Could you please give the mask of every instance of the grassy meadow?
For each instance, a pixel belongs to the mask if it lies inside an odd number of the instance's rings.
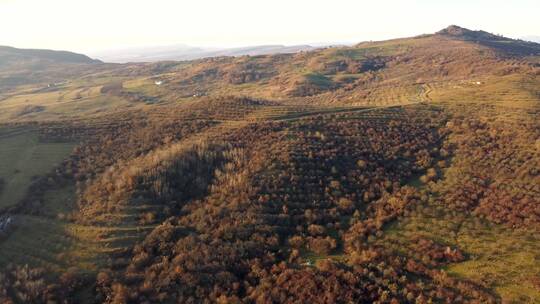
[[[445,269],[449,275],[469,280],[486,288],[493,289],[505,303],[540,303],[540,291],[534,285],[534,278],[540,274],[540,236],[532,234],[528,231],[515,230],[460,212],[447,210],[441,205],[434,204],[430,205],[418,206],[416,212],[395,222],[387,228],[384,238],[380,242],[387,246],[392,246],[399,250],[406,247],[407,243],[418,236],[461,249],[466,255],[465,261],[448,265]],[[405,250],[403,254],[410,255],[416,254]]]
[[[75,145],[74,143],[48,143],[39,141],[37,132],[32,130],[21,130],[19,133],[0,135],[0,176],[5,182],[2,193],[0,193],[0,208],[12,206],[18,203],[24,196],[30,184],[35,177],[49,173],[53,168],[69,155]]]

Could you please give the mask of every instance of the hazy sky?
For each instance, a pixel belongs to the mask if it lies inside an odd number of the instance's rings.
[[[355,0],[183,0],[152,0],[0,0],[0,44],[24,48],[39,48],[64,49],[82,52],[137,46],[184,44],[199,46],[242,46],[264,44],[294,44],[324,42],[355,42],[393,38],[434,32],[451,24],[455,24],[473,29],[480,29],[512,37],[540,35],[540,0],[423,0],[409,1],[373,0],[369,1]]]

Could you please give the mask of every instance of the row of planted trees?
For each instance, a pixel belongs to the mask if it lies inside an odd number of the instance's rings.
[[[163,208],[148,220],[161,223],[140,242],[125,252],[112,257],[114,267],[102,269],[95,279],[85,282],[94,284],[97,302],[134,303],[174,301],[184,303],[265,303],[288,302],[345,303],[358,300],[375,303],[467,303],[472,302],[495,303],[497,299],[480,287],[465,281],[451,278],[438,268],[465,259],[462,251],[418,237],[409,250],[422,252],[422,255],[405,257],[394,249],[370,241],[382,236],[385,226],[427,200],[425,193],[403,185],[419,174],[433,177],[429,170],[437,160],[447,157],[451,146],[441,146],[450,131],[439,128],[446,119],[444,113],[420,107],[412,110],[389,109],[387,115],[376,113],[367,117],[351,113],[323,115],[291,121],[250,124],[238,130],[207,134],[205,140],[165,140],[170,133],[157,133],[152,137],[137,128],[155,130],[154,126],[139,126],[131,132],[88,142],[79,148],[70,162],[64,165],[80,177],[78,221],[89,219],[99,222],[99,214],[119,212],[123,208],[146,201]],[[52,294],[69,298],[61,287]],[[190,133],[186,130],[173,135],[185,138]],[[91,163],[86,156],[94,160],[114,158],[108,161]],[[119,152],[118,156],[109,155],[108,147]],[[45,291],[41,290],[33,299],[42,299]],[[131,147],[131,143],[137,143],[133,151],[121,151]],[[175,130],[184,130],[184,124],[178,124]]]
[[[540,135],[538,124],[538,115],[521,109],[507,109],[496,107],[476,108],[471,104],[468,108],[458,107],[452,110],[458,113],[445,127],[453,134],[446,143],[453,146],[455,155],[445,179],[433,186],[433,190],[439,192],[447,206],[461,210],[471,211],[476,214],[487,218],[497,223],[515,227],[538,229],[540,222],[540,210],[537,202],[540,194],[540,175],[538,169],[540,165],[540,158],[536,144]],[[514,118],[505,118],[501,110],[508,116],[513,115]]]
[[[438,147],[445,133],[440,133],[435,126],[444,119],[438,116],[431,127],[414,123],[410,116],[415,114],[402,112],[394,121],[382,123],[376,119],[363,121],[349,114],[305,119],[289,123],[267,123],[247,127],[222,139],[242,151],[241,156],[221,167],[211,182],[207,195],[186,203],[177,214],[167,219],[134,248],[130,263],[121,274],[105,271],[100,275],[109,279],[97,285],[101,300],[109,302],[148,302],[173,300],[185,303],[267,303],[286,302],[343,303],[359,300],[376,303],[425,303],[436,302],[461,303],[475,301],[495,303],[495,298],[475,285],[450,278],[436,268],[448,263],[463,260],[463,254],[456,248],[449,248],[426,239],[420,239],[411,246],[426,253],[422,258],[406,258],[391,250],[371,243],[366,239],[380,236],[385,225],[427,199],[412,187],[401,187],[412,175],[429,169],[440,155]]]

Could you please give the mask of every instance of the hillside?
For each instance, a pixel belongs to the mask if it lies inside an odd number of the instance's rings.
[[[92,59],[85,55],[64,51],[58,51],[38,49],[20,49],[4,46],[0,46],[0,65],[5,66],[9,65],[11,63],[19,61],[34,61],[39,60],[50,61],[58,63],[77,63],[81,64],[98,63],[100,61]]]
[[[6,73],[2,82],[10,92],[0,96],[4,101],[0,103],[0,118],[21,120],[66,118],[75,115],[88,115],[130,107],[140,108],[153,103],[173,104],[182,101],[194,101],[207,96],[247,96],[289,103],[328,105],[380,105],[407,104],[413,101],[428,101],[438,95],[450,100],[474,93],[474,99],[517,105],[536,101],[539,93],[538,75],[540,68],[539,44],[508,39],[483,32],[475,32],[452,26],[435,34],[377,42],[364,42],[352,47],[335,47],[294,54],[229,57],[219,57],[179,62],[169,61],[153,63],[70,65],[69,70],[61,66],[45,67],[26,72],[19,70]],[[19,81],[40,83],[29,87],[13,86]],[[62,85],[50,88],[51,76]],[[19,77],[20,72],[29,76]],[[40,109],[39,114],[31,109]]]
[[[60,82],[66,79],[79,76],[84,73],[88,72],[88,66],[101,64],[101,61],[92,59],[84,55],[71,52],[35,49],[21,49],[4,46],[0,46],[0,93],[4,90],[14,86],[42,82]]]
[[[155,72],[163,74],[159,77],[165,83],[164,88],[174,88],[175,98],[196,95],[234,94],[253,96],[261,98],[293,99],[297,97],[310,97],[310,102],[323,103],[351,103],[395,99],[407,100],[413,98],[424,85],[443,83],[453,86],[460,82],[476,82],[491,77],[536,75],[538,68],[534,58],[538,57],[538,44],[516,41],[481,32],[470,31],[461,33],[455,32],[456,27],[451,27],[436,34],[381,42],[366,42],[353,47],[331,48],[299,54],[267,56],[246,56],[238,58],[220,57],[177,64],[171,63],[164,67],[160,64],[147,66]]]
[[[291,54],[210,58],[191,61],[119,64],[82,63],[80,73],[52,86],[45,82],[9,86],[0,103],[0,302],[116,303],[540,303],[540,127],[540,60],[537,45],[452,26],[434,34]]]
[[[453,25],[436,33],[439,35],[450,37],[454,39],[458,39],[472,42],[490,47],[510,55],[536,56],[540,55],[540,44],[521,40],[517,40],[495,35],[484,31],[473,31]]]

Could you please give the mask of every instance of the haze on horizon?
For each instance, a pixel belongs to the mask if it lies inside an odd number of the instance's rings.
[[[235,0],[226,1],[198,0],[177,1],[169,0],[157,1],[97,0],[91,2],[76,0],[0,0],[0,26],[3,30],[0,39],[0,44],[23,48],[63,49],[85,53],[134,47],[173,45],[181,44],[209,47],[235,47],[252,45],[275,44],[289,45],[319,43],[351,43],[370,40],[380,40],[435,32],[449,25],[454,24],[476,30],[480,29],[514,38],[539,35],[540,19],[536,16],[539,7],[537,0],[504,1],[500,0],[453,1],[449,2],[423,0],[409,1],[386,0],[369,3],[349,0],[336,0],[331,4],[326,1],[287,0],[261,1]]]

